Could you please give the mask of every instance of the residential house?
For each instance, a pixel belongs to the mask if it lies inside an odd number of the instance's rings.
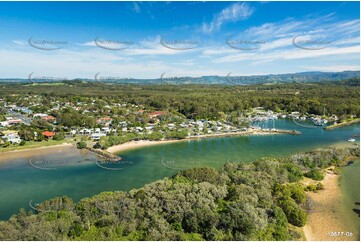
[[[7,121],[9,125],[11,125],[18,124],[23,122],[23,120],[19,119],[11,119],[13,120],[9,120]]]
[[[9,133],[11,134],[7,134],[7,135],[2,137],[4,140],[9,142],[13,144],[19,144],[21,141],[20,137],[17,134],[13,133]]]
[[[156,112],[149,113],[147,116],[150,118],[155,118],[161,115],[167,114],[165,113],[167,112],[158,111],[154,111]]]
[[[100,140],[101,136],[102,137],[107,135],[104,133],[92,133],[94,134],[90,134],[92,135],[90,136],[92,140],[96,141]]]
[[[56,118],[50,115],[46,115],[48,116],[42,116],[41,119],[43,120],[51,123],[55,122],[56,119],[54,119]]]
[[[56,133],[55,132],[45,131],[41,133],[43,134],[42,135],[46,138],[49,139],[54,137]]]
[[[97,123],[102,125],[103,126],[104,126],[108,127],[111,123],[112,122],[112,118],[108,117],[103,117],[99,119],[98,118]]]

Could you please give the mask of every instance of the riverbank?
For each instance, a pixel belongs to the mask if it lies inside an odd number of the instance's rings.
[[[165,144],[178,142],[182,142],[191,140],[195,140],[211,138],[223,137],[240,136],[261,135],[284,134],[298,135],[302,133],[297,131],[285,130],[249,130],[251,131],[246,131],[229,133],[225,133],[211,134],[194,136],[190,136],[184,139],[172,140],[168,140],[154,141],[146,140],[132,141],[125,143],[109,147],[106,151],[110,153],[117,153],[132,149],[140,148],[155,145]]]
[[[165,144],[186,141],[186,139],[181,139],[183,140],[172,140],[154,141],[146,140],[132,141],[125,143],[113,146],[107,149],[106,151],[110,153],[118,153],[127,150],[138,148],[145,147],[153,145]]]
[[[59,146],[66,144],[73,145],[69,142],[67,142],[64,140],[59,141],[55,140],[45,140],[40,142],[34,141],[28,141],[26,145],[22,146],[16,146],[4,147],[0,148],[0,153],[15,152],[22,151],[26,151],[30,150],[39,149],[50,147]]]
[[[341,123],[333,124],[324,128],[326,130],[331,130],[333,129],[342,127],[354,124],[360,122],[360,121],[359,117],[358,119],[354,119],[342,122]]]
[[[32,148],[17,150],[5,151],[1,152],[0,161],[6,161],[14,159],[20,159],[28,157],[32,155],[36,152],[37,155],[40,155],[45,154],[43,155],[50,154],[56,152],[62,152],[63,147],[64,148],[66,149],[71,148],[77,149],[76,148],[73,144],[69,143],[62,143],[62,144],[47,146]]]
[[[358,240],[359,231],[354,231],[349,224],[345,223],[348,219],[343,210],[343,194],[339,184],[340,176],[334,172],[333,167],[332,167],[327,170],[325,177],[321,182],[324,186],[324,190],[321,190],[316,193],[312,192],[307,192],[308,202],[310,204],[308,210],[308,220],[303,229],[306,239],[313,241],[318,240],[327,241]],[[308,183],[312,181],[305,179],[304,183]]]

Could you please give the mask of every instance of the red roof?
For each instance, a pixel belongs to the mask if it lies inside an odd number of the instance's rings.
[[[103,117],[98,120],[100,121],[110,121],[113,119],[109,117]]]
[[[55,132],[46,131],[45,130],[42,134],[47,137],[53,137],[55,134]]]
[[[48,115],[50,116],[45,116],[41,117],[42,119],[47,121],[51,120],[55,120],[55,117]]]
[[[148,114],[148,116],[152,116],[154,117],[165,114],[167,113],[160,111],[155,111],[155,112]]]

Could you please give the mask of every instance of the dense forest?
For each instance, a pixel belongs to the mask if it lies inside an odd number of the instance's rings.
[[[152,108],[181,114],[188,118],[215,120],[220,119],[224,113],[237,116],[241,115],[246,110],[260,106],[278,112],[282,109],[285,113],[294,111],[319,115],[332,115],[345,116],[354,115],[359,117],[359,78],[351,79],[337,82],[305,83],[250,85],[245,86],[235,85],[149,85],[97,83],[89,83],[78,81],[65,81],[60,83],[6,84],[0,84],[0,96],[12,101],[17,100],[16,94],[29,95],[42,95],[48,98],[48,102],[61,98],[74,102],[87,100],[90,96],[100,98],[107,102],[117,102],[122,101],[132,103],[136,105],[143,105],[147,108]],[[48,105],[44,101],[44,108]]]
[[[253,162],[239,163],[226,163],[220,171],[210,168],[198,168],[180,171],[174,177],[161,180],[127,192],[104,192],[90,198],[85,198],[76,204],[68,197],[58,197],[39,204],[34,212],[27,212],[23,209],[7,221],[0,221],[0,240],[7,240],[293,240],[302,239],[297,227],[303,227],[307,220],[305,191],[310,189],[299,182],[306,176],[318,181],[323,179],[324,169],[332,165],[337,166],[344,165],[348,156],[359,156],[359,148],[328,149],[293,155],[287,158],[264,158]],[[315,189],[323,189],[320,182]]]

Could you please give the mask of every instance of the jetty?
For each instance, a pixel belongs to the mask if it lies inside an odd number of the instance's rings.
[[[218,133],[213,134],[197,135],[189,136],[185,139],[200,139],[211,138],[222,137],[241,136],[260,135],[282,134],[296,135],[300,135],[303,134],[299,131],[293,130],[288,130],[270,129],[251,129],[253,130],[236,132]]]
[[[109,161],[116,162],[116,161],[120,161],[122,158],[117,155],[110,153],[110,152],[98,149],[95,149],[91,147],[88,147],[84,148],[91,152],[95,153],[96,155]]]
[[[356,119],[348,120],[343,122],[330,125],[331,126],[324,127],[324,130],[331,130],[333,129],[342,127],[350,125],[356,123],[360,122],[360,119],[358,118]]]

